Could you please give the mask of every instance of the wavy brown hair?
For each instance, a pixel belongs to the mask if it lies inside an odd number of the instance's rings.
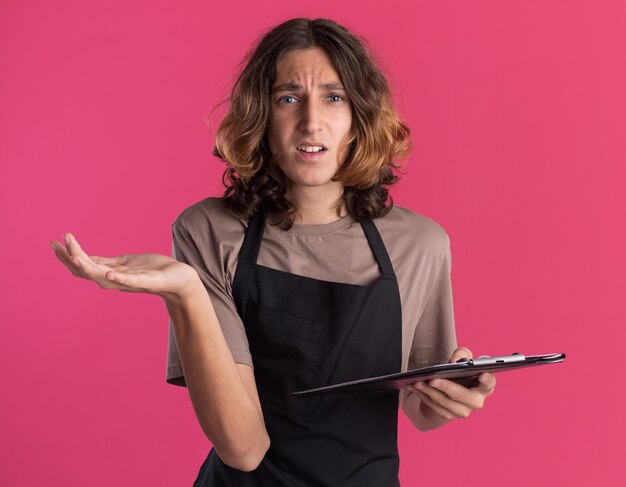
[[[260,212],[271,214],[276,223],[287,229],[292,226],[297,209],[287,196],[287,179],[273,159],[266,138],[270,115],[271,89],[275,80],[277,65],[281,55],[297,49],[320,48],[328,55],[340,77],[352,105],[352,128],[347,144],[343,151],[346,158],[333,179],[344,183],[343,197],[347,210],[356,220],[361,221],[385,215],[394,205],[387,188],[399,180],[397,158],[407,157],[411,149],[409,128],[401,121],[393,106],[390,88],[374,57],[366,48],[366,43],[332,20],[297,18],[282,23],[266,33],[242,61],[243,68],[231,91],[229,108],[216,133],[216,143],[212,153],[229,164],[222,179],[226,188],[223,197],[224,203],[242,217],[248,219]]]

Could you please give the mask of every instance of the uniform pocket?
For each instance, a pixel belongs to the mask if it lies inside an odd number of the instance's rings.
[[[296,413],[306,413],[312,401],[305,398],[288,399],[287,394],[296,391],[316,387],[320,376],[323,353],[322,338],[326,330],[326,324],[304,319],[277,309],[269,308],[251,301],[247,305],[244,321],[254,365],[256,383],[261,401],[287,412]]]

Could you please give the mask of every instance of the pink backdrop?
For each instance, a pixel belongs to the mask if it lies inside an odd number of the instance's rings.
[[[112,255],[127,252],[170,252],[170,224],[184,207],[220,191],[222,164],[210,156],[216,117],[208,130],[205,122],[210,109],[227,94],[236,64],[261,30],[293,16],[329,16],[366,36],[389,68],[399,108],[413,129],[415,148],[404,179],[394,192],[395,201],[441,222],[451,237],[458,340],[479,354],[567,352],[566,364],[502,375],[484,410],[437,431],[419,434],[403,417],[400,422],[401,476],[404,485],[624,485],[624,396],[618,374],[625,335],[625,221],[626,5],[623,1],[401,1],[315,2],[316,7],[293,6],[294,1],[277,1],[259,8],[254,2],[54,1],[3,0],[0,9],[0,92],[1,303],[0,354],[2,361],[0,484],[29,486],[190,485],[210,446],[198,426],[185,390],[164,383],[167,314],[159,297],[101,291],[95,284],[73,278],[54,258],[47,241],[72,230],[91,254]]]

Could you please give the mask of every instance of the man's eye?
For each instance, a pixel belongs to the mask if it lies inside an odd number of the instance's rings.
[[[291,104],[296,100],[295,97],[291,96],[284,96],[279,99],[280,102],[286,104]]]
[[[343,99],[343,97],[339,95],[330,95],[329,98],[332,101],[342,101]]]

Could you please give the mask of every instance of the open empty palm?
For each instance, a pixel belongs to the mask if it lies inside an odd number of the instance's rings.
[[[150,253],[144,254],[128,254],[112,257],[90,256],[85,253],[74,236],[69,233],[64,234],[65,245],[57,241],[50,242],[58,259],[76,276],[94,281],[101,287],[105,289],[116,289],[129,292],[139,292],[163,295],[170,293],[181,294],[198,277],[196,271],[190,266],[180,262],[168,256]]]

